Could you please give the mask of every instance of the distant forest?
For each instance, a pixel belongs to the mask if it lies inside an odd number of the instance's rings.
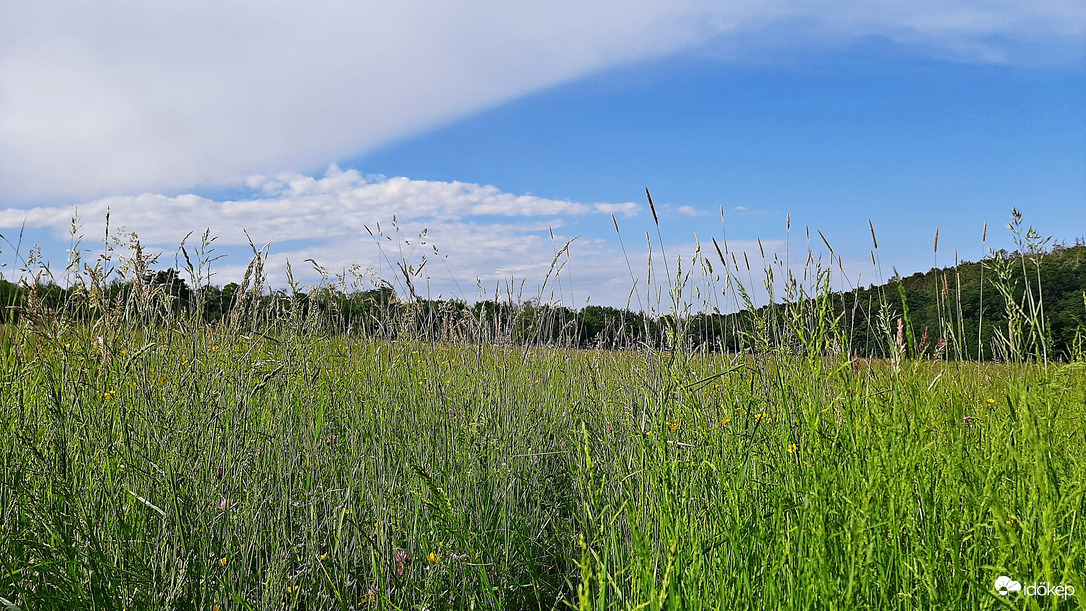
[[[148,272],[136,281],[115,281],[95,291],[52,284],[25,285],[0,280],[0,302],[6,306],[4,319],[11,324],[27,318],[39,325],[62,319],[92,320],[108,316],[145,318],[149,324],[179,315],[206,325],[242,324],[272,332],[275,325],[298,324],[318,332],[349,333],[389,338],[410,336],[429,341],[462,341],[609,349],[682,347],[705,351],[750,352],[786,347],[797,351],[844,352],[859,357],[887,357],[896,352],[910,357],[982,360],[1042,357],[1062,360],[1083,358],[1086,341],[1086,246],[1080,241],[1073,246],[1055,245],[1042,252],[994,252],[982,262],[970,262],[895,279],[880,286],[818,295],[731,314],[701,312],[681,317],[673,315],[654,316],[606,306],[589,306],[579,309],[533,302],[481,301],[403,299],[390,287],[347,293],[325,285],[301,293],[229,284],[191,288],[176,269]]]

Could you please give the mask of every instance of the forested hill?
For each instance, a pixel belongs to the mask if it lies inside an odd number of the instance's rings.
[[[783,347],[797,351],[842,352],[861,357],[884,357],[896,353],[911,357],[1008,360],[1021,357],[1074,358],[1086,357],[1086,244],[1056,245],[1047,251],[1028,254],[999,252],[983,260],[896,279],[880,286],[822,295],[798,302],[777,304],[732,314],[699,312],[681,319],[671,315],[656,317],[605,306],[588,306],[578,310],[559,305],[486,300],[471,304],[458,300],[401,300],[388,285],[374,290],[347,293],[325,285],[298,294],[234,284],[190,288],[176,269],[154,271],[137,280],[116,281],[88,292],[45,284],[31,288],[0,280],[0,299],[7,323],[27,318],[40,323],[64,318],[143,317],[149,322],[175,316],[201,324],[243,324],[268,328],[286,324],[306,325],[321,332],[358,333],[389,338],[410,337],[431,341],[506,342],[517,345],[555,345],[589,348],[675,347],[679,342],[694,350],[749,352]]]
[[[897,317],[911,324],[902,329],[904,343],[916,354],[932,354],[941,348],[949,358],[1010,359],[1009,351],[1035,355],[1068,356],[1086,340],[1086,246],[1080,243],[1074,246],[1055,245],[1049,251],[1029,254],[999,251],[980,262],[968,262],[892,280],[884,285],[837,294],[833,310],[840,315],[842,328],[851,338],[852,348],[862,354],[885,354],[887,333],[895,334],[890,343],[896,343]]]

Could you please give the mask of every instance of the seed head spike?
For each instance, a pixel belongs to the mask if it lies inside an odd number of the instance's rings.
[[[653,216],[655,224],[659,227],[659,223],[657,214],[648,188],[646,186],[646,195],[650,206],[650,210]]]

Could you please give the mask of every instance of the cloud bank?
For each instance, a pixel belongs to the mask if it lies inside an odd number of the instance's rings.
[[[316,281],[313,271],[304,261],[311,258],[334,274],[357,264],[391,280],[397,273],[394,266],[401,259],[418,266],[424,255],[435,263],[428,272],[436,275],[435,292],[474,299],[477,281],[492,288],[495,283],[523,280],[533,287],[544,279],[556,251],[573,235],[567,235],[569,224],[582,217],[610,226],[612,214],[619,218],[637,215],[642,206],[634,203],[583,203],[507,193],[493,186],[456,182],[425,181],[367,175],[333,166],[321,178],[289,173],[273,177],[254,175],[244,180],[254,197],[223,202],[191,194],[174,196],[152,193],[101,198],[77,207],[83,238],[103,235],[107,213],[113,232],[135,232],[143,244],[157,247],[169,257],[190,232],[200,235],[206,228],[218,247],[245,246],[240,255],[219,265],[216,283],[235,281],[241,276],[250,239],[258,245],[271,242],[275,247],[268,268],[271,281],[282,285],[288,258],[301,278]],[[49,228],[58,239],[68,236],[74,210],[63,206],[0,210],[0,228]],[[583,278],[591,286],[608,286],[616,279],[609,245],[584,241],[577,246],[592,276]]]
[[[626,0],[526,2],[479,0],[452,3],[325,0],[305,3],[272,3],[251,1],[162,3],[104,0],[97,2],[0,2],[0,201],[24,206],[33,201],[75,201],[147,191],[172,192],[232,182],[245,175],[318,170],[330,163],[544,88],[611,67],[690,48],[714,50],[730,58],[810,46],[845,45],[866,37],[879,37],[962,61],[1002,62],[1082,59],[1086,6],[1078,0],[998,1],[963,0],[907,2],[875,1]]]

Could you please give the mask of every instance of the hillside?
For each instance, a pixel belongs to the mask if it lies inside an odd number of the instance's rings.
[[[968,262],[892,280],[883,285],[836,295],[835,310],[841,316],[842,328],[847,331],[853,349],[863,354],[885,354],[887,339],[880,336],[879,316],[907,319],[910,324],[905,330],[905,341],[915,353],[932,353],[940,341],[946,342],[946,357],[976,359],[1008,358],[1007,351],[1014,347],[1024,352],[1039,355],[1046,349],[1050,356],[1067,356],[1082,349],[1082,335],[1086,327],[1086,245],[1069,246],[1057,245],[1047,252],[1024,255],[1018,252],[997,252],[983,262]]]

